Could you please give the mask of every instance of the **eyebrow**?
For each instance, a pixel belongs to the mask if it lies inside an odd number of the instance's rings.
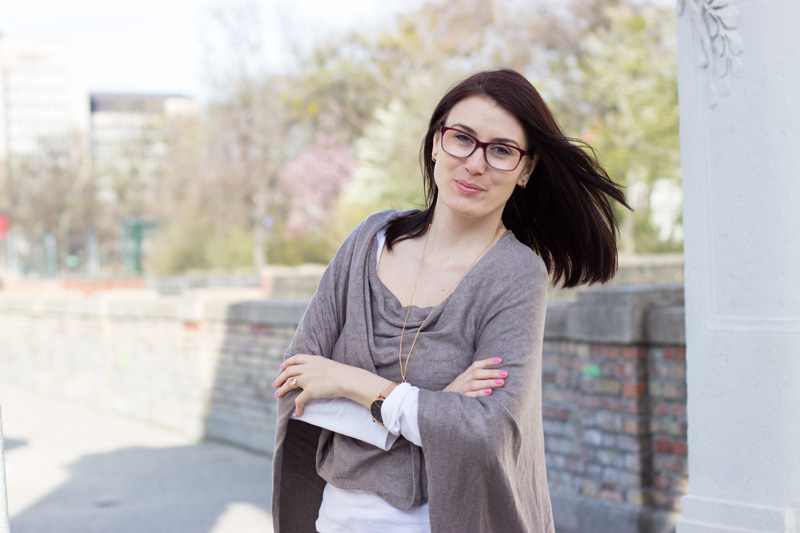
[[[488,142],[494,143],[509,144],[516,146],[521,149],[521,145],[516,141],[512,139],[504,138],[495,138]],[[475,130],[464,124],[456,123],[449,127],[457,127],[464,130],[465,132],[469,133],[477,138],[477,133]]]

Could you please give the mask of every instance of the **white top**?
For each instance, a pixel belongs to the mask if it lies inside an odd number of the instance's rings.
[[[367,491],[339,489],[330,484],[326,484],[320,509],[320,513],[315,525],[318,533],[427,533],[431,531],[430,525],[428,503],[426,502],[407,511],[394,508],[377,495]]]
[[[357,403],[345,398],[311,400],[305,405],[303,415],[296,418],[310,424],[358,439],[388,451],[400,435],[418,446],[422,446],[418,420],[419,389],[408,383],[400,383],[387,397],[382,406],[381,413],[385,427],[374,422],[368,410]],[[341,489],[326,483],[316,527],[319,533],[370,533],[375,531],[392,532],[430,532],[430,524],[427,501],[407,511],[395,508],[373,492]],[[385,241],[385,231],[377,234],[378,243],[377,262],[380,258]]]

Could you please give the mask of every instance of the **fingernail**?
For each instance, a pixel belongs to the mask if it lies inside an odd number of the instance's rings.
[[[499,373],[502,377],[506,377],[508,376],[508,372],[506,371],[500,371]]]
[[[277,397],[279,392],[280,391],[275,391],[274,396]]]
[[[281,364],[279,368],[282,370],[284,369],[284,364]]]
[[[500,385],[504,384],[504,380],[500,379],[496,379],[495,382],[496,384]]]
[[[492,393],[492,389],[490,388],[488,388],[483,391],[487,394],[491,394]]]
[[[297,417],[299,416],[297,412],[295,410],[294,416]]]
[[[275,387],[276,387],[277,383],[277,381],[276,381],[274,382],[273,382],[272,386]]]
[[[498,362],[497,363],[501,362],[501,358],[497,357],[495,359],[494,357],[494,362]]]

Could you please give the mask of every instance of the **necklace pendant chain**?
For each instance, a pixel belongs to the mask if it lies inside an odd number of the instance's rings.
[[[421,273],[430,232],[431,224],[428,225],[417,275],[403,326],[401,333],[399,350],[398,355],[402,380],[403,383],[407,382],[406,378],[409,361],[419,335],[427,320],[438,307],[449,295],[468,272],[487,251],[495,241],[500,233],[503,226],[501,222],[492,238],[455,282],[445,293],[439,301],[427,315],[417,330],[413,340],[404,365],[402,356],[403,348],[403,339],[408,320]]]

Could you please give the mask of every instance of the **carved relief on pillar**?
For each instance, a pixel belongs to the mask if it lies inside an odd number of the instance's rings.
[[[711,107],[716,106],[720,94],[727,95],[730,91],[730,79],[732,75],[740,76],[742,67],[741,57],[743,50],[743,43],[738,31],[738,26],[740,13],[738,7],[730,5],[730,0],[678,0],[678,15],[683,16],[687,10],[700,36],[702,56],[697,59],[699,68],[706,70],[708,78],[709,100]]]

